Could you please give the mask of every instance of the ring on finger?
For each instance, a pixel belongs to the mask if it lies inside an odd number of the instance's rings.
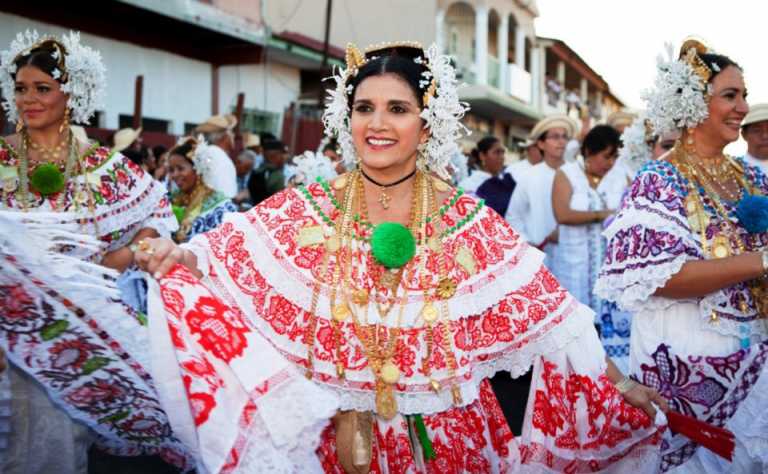
[[[143,240],[139,240],[138,244],[137,249],[146,253],[151,256],[155,253],[155,249],[146,241],[142,239]]]

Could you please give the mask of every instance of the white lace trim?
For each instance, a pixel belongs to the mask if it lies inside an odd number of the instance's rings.
[[[136,180],[136,187],[131,190],[131,195],[113,205],[99,205],[92,212],[85,206],[78,211],[52,212],[48,206],[30,209],[32,212],[24,214],[52,214],[57,216],[57,223],[68,226],[76,225],[76,232],[92,235],[97,235],[102,236],[125,229],[132,225],[142,223],[142,227],[153,228],[162,236],[168,237],[178,229],[178,224],[169,207],[166,210],[168,216],[162,217],[154,214],[161,209],[157,205],[168,195],[165,187],[146,173],[141,177],[133,172],[131,177]],[[128,160],[123,155],[116,153],[95,170],[74,178],[80,187],[85,180],[99,180],[118,164],[121,160]],[[123,235],[119,241],[110,243],[109,250],[125,246],[141,227],[137,227],[131,235]],[[90,222],[83,226],[79,223],[85,218]],[[97,224],[92,224],[95,219]]]
[[[634,258],[608,265],[604,264],[594,288],[594,293],[604,299],[616,302],[621,309],[631,312],[648,311],[661,311],[681,301],[652,295],[657,290],[664,286],[671,277],[678,273],[684,264],[693,258],[682,252],[669,261],[654,263],[651,256],[645,259]],[[651,212],[630,207],[623,210],[620,216],[610,224],[603,233],[604,237],[610,241],[614,239],[617,233],[639,225],[644,229],[653,229],[659,232],[666,232],[683,240],[683,245],[698,248],[696,242],[690,239],[690,234],[683,234],[680,227],[671,221]],[[639,268],[627,268],[632,264],[641,264]],[[690,301],[696,302],[696,298]]]
[[[260,420],[255,421],[252,426],[236,472],[249,473],[284,473],[323,472],[316,451],[321,442],[321,435],[338,408],[338,398],[315,386],[309,389],[303,385],[311,383],[296,373],[294,379],[278,388],[258,401]]]
[[[540,269],[544,258],[543,253],[521,241],[519,245],[507,252],[504,260],[460,283],[455,294],[448,302],[450,320],[454,321],[482,313],[496,304],[505,297],[531,282]],[[287,259],[280,259],[275,256],[276,251],[263,239],[270,239],[268,230],[263,228],[263,223],[258,220],[253,225],[244,214],[231,213],[225,216],[224,221],[232,223],[246,237],[243,245],[255,259],[259,272],[276,292],[307,312],[311,309],[314,278],[303,269],[298,276],[304,282],[298,281],[295,273],[290,273],[285,269],[296,270]],[[215,266],[218,274],[227,274],[226,266],[212,256],[204,236],[194,238],[184,247],[196,255],[198,268],[204,275],[208,274],[210,263]],[[424,301],[422,294],[411,292],[399,327],[421,327],[423,323],[420,316]],[[331,320],[329,292],[320,291],[316,312],[319,318]],[[483,208],[474,219],[479,220],[489,211]],[[397,324],[394,318],[384,323]],[[483,298],[476,297],[482,291]]]
[[[664,286],[669,279],[677,273],[687,261],[696,259],[682,252],[670,261],[630,269],[626,266],[635,263],[650,263],[652,256],[645,260],[632,259],[603,266],[593,291],[597,295],[607,300],[616,302],[623,310],[636,313],[663,311],[674,305],[682,303],[693,303],[698,305],[700,328],[727,336],[752,339],[756,342],[765,336],[767,330],[761,318],[747,323],[720,317],[717,324],[711,324],[710,319],[713,310],[739,317],[744,317],[741,313],[734,314],[734,310],[728,302],[729,297],[725,290],[719,290],[701,298],[676,299],[654,296],[655,291]],[[648,211],[630,207],[622,211],[622,215],[613,222],[604,232],[604,236],[611,241],[619,231],[639,225],[645,229],[667,232],[682,240],[684,246],[696,249],[701,254],[701,247],[698,236],[667,219]],[[663,213],[663,207],[654,203],[652,207]],[[607,271],[614,271],[610,276]]]

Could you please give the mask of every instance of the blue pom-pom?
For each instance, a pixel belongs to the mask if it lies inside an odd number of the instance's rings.
[[[746,194],[738,203],[736,209],[736,214],[743,227],[750,233],[762,233],[768,231],[768,197]]]

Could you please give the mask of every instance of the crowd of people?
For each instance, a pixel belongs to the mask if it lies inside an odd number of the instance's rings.
[[[524,157],[509,164],[504,140],[491,136],[480,139],[470,158],[458,148],[466,106],[459,101],[454,66],[435,48],[406,42],[347,49],[346,67],[336,72],[323,117],[327,137],[316,151],[293,157],[274,135],[245,133],[235,141],[236,117],[212,116],[169,149],[143,145],[141,129],[118,130],[110,147],[101,147],[78,129],[99,107],[106,77],[100,56],[73,33],[60,38],[21,33],[0,57],[0,80],[6,116],[18,125],[0,146],[0,473],[86,473],[98,461],[127,473],[133,456],[159,463],[132,468],[137,472],[372,472],[478,473],[495,472],[764,472],[768,467],[765,360],[768,356],[768,104],[749,105],[740,65],[692,40],[675,56],[661,63],[643,113],[617,112],[600,124],[578,123],[566,115],[544,116],[521,145]],[[742,136],[749,146],[745,157],[728,157],[723,148]]]

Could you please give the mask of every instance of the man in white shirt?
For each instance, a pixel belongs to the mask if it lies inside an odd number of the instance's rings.
[[[751,106],[748,114],[745,118],[742,125],[742,135],[748,146],[747,153],[744,158],[747,163],[761,168],[763,172],[768,173],[768,104],[756,104]]]
[[[525,157],[522,159],[510,165],[506,168],[506,172],[510,174],[517,183],[522,179],[525,179],[526,174],[531,170],[533,166],[543,161],[543,157],[536,141],[529,138],[523,145],[525,152]]]
[[[544,118],[536,124],[529,137],[541,152],[544,161],[533,166],[518,183],[512,195],[505,217],[515,230],[530,243],[546,253],[545,264],[550,265],[557,246],[557,227],[552,207],[552,187],[556,170],[564,163],[563,155],[567,144],[576,131],[576,123],[566,115],[555,115]]]

